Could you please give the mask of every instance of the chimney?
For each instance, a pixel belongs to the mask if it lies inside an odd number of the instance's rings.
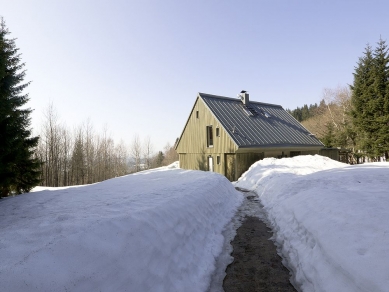
[[[243,89],[239,95],[243,104],[247,106],[248,104],[249,106],[249,93],[246,91],[244,90]]]

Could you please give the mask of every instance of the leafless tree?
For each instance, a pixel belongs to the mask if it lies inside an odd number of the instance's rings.
[[[148,136],[144,139],[143,148],[143,159],[145,166],[146,169],[150,169],[152,164],[152,155],[153,147],[151,143],[151,140],[149,136]]]
[[[328,128],[332,126],[334,133],[334,135],[337,139],[337,146],[346,147],[355,147],[355,136],[351,128],[351,122],[348,113],[351,107],[351,94],[349,88],[339,86],[334,89],[327,88],[323,90],[323,99],[319,106],[315,115],[311,118],[301,123],[312,133],[314,133],[319,138],[321,138],[328,134]]]
[[[95,147],[95,137],[93,127],[89,118],[83,125],[84,137],[84,145],[85,157],[86,183],[90,184],[91,183],[95,181],[95,173],[94,171],[96,150]]]
[[[133,159],[135,164],[134,167],[135,172],[137,172],[141,170],[141,159],[142,149],[140,139],[138,134],[135,134],[131,145],[131,155]]]
[[[39,158],[43,163],[41,168],[42,172],[42,184],[48,186],[66,186],[70,185],[92,183],[127,174],[129,173],[127,148],[122,141],[116,146],[113,140],[108,134],[107,126],[104,128],[102,135],[95,134],[92,124],[89,119],[76,129],[72,136],[67,128],[59,123],[59,119],[56,110],[51,102],[45,112],[43,124],[41,131],[39,143],[36,150],[35,156]]]
[[[170,142],[169,144],[168,142],[164,148],[164,159],[162,164],[164,165],[168,165],[174,162],[179,160],[179,158],[178,154],[175,149],[175,146],[171,146]]]
[[[61,138],[61,126],[60,126],[57,113],[52,103],[50,103],[46,110],[44,114],[44,119],[43,130],[38,148],[41,153],[42,161],[44,162],[43,167],[43,184],[50,186],[59,186],[59,181],[61,161],[61,144],[60,146]]]
[[[81,127],[79,127],[75,132],[75,136],[72,154],[71,165],[72,176],[72,180],[73,184],[78,185],[83,184],[85,183],[86,169],[86,164],[84,144],[84,135],[83,131]]]

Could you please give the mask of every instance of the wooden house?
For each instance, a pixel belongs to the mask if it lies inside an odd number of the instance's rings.
[[[182,133],[176,145],[176,150],[179,155],[180,167],[184,169],[193,169],[214,171],[222,174],[232,181],[237,180],[254,162],[267,157],[292,157],[298,155],[317,154],[324,145],[287,112],[281,106],[277,105],[250,101],[248,92],[242,91],[237,99],[207,94],[199,93]]]

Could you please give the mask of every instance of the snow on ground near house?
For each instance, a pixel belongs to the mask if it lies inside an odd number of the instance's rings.
[[[206,291],[210,283],[211,275],[215,269],[215,259],[221,252],[224,239],[222,235],[223,228],[231,219],[242,200],[242,196],[225,177],[215,173],[174,169],[176,165],[126,176],[83,187],[40,191],[0,200],[0,275],[1,291]]]
[[[289,265],[296,275],[294,281],[305,291],[388,291],[389,279],[389,163],[372,163],[360,165],[348,166],[321,156],[300,156],[292,158],[276,159],[270,158],[257,162],[236,182],[235,186],[255,190],[264,206],[269,222],[276,233],[274,237]]]

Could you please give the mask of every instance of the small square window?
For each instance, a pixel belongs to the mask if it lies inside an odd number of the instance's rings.
[[[216,129],[216,136],[219,137],[220,137],[220,130],[218,126]]]
[[[216,158],[218,166],[219,165],[220,165],[221,162],[220,157],[221,156],[217,156]]]

